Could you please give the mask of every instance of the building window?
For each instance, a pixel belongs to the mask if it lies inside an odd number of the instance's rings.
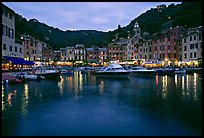
[[[9,14],[9,17],[12,21],[12,16],[13,15]]]
[[[190,36],[190,41],[192,41],[192,36]]]
[[[199,40],[201,40],[201,35],[199,35]]]
[[[3,44],[3,50],[6,50],[6,44]]]
[[[176,42],[176,38],[174,38],[174,42]]]
[[[17,47],[15,47],[15,52],[17,52]]]
[[[5,11],[5,16],[8,17],[8,13],[9,12]]]
[[[168,53],[168,58],[170,58],[170,53]]]
[[[2,24],[2,28],[3,26],[2,31],[2,35],[7,36],[7,26],[6,26]]]
[[[181,48],[179,48],[179,51],[181,51]]]
[[[174,46],[174,50],[176,50],[176,46]]]
[[[170,45],[168,45],[168,50],[170,50]]]
[[[20,53],[22,53],[22,48],[20,48]]]
[[[192,53],[190,53],[190,58],[192,58]]]
[[[10,51],[12,51],[12,46],[10,46]]]
[[[184,56],[185,60],[187,58],[187,54],[185,52]]]
[[[194,44],[190,44],[190,49],[194,49]]]
[[[194,40],[196,40],[196,35],[194,35]]]
[[[184,38],[184,43],[186,43],[186,38]]]
[[[194,52],[194,58],[196,58],[196,52]]]
[[[176,53],[174,53],[174,58],[176,58]]]
[[[198,43],[196,43],[195,46],[196,49],[198,49]]]
[[[187,51],[187,46],[184,46],[184,51]]]

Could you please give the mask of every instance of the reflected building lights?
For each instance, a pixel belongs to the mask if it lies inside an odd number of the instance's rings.
[[[29,89],[28,84],[25,84],[24,87],[24,95],[22,95],[22,103],[21,108],[22,116],[25,117],[27,115],[28,111],[27,109],[28,105],[28,101],[29,97],[28,93]]]
[[[64,79],[65,78],[61,77],[61,81],[59,83],[58,81],[58,85],[60,92],[59,90],[61,96],[63,92],[63,89]]]
[[[184,76],[182,76],[182,81],[181,79],[182,83],[181,81],[182,87],[181,85],[182,89],[182,96],[185,96],[184,87],[185,83],[184,85]]]
[[[99,87],[100,94],[103,95],[105,86],[104,81],[105,80],[100,80]]]
[[[197,91],[196,87],[197,89],[197,76],[195,72],[194,74],[194,91],[193,98],[194,96],[194,101],[198,100]]]
[[[78,76],[79,78],[78,72],[75,72],[74,75],[74,93],[76,97],[78,94],[78,81],[79,83]]]
[[[186,94],[188,98],[190,96],[189,89],[189,77],[190,76],[186,75]]]
[[[156,75],[156,85],[158,85],[158,75]]]
[[[79,75],[79,88],[80,92],[82,92],[83,82],[83,77],[81,73]]]
[[[178,77],[179,76],[175,75],[175,80],[176,88],[178,85]]]
[[[167,75],[166,75],[162,77],[162,82],[163,86],[162,87],[162,98],[166,98],[167,92],[166,94],[167,90]]]
[[[68,86],[69,88],[73,88],[73,77],[67,77],[68,82]]]
[[[4,87],[2,85],[2,112],[5,108],[4,99]]]

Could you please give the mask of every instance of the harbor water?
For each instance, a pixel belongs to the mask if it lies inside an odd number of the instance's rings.
[[[97,78],[93,75],[89,74],[82,74],[79,72],[74,72],[74,75],[61,75],[61,80],[49,80],[31,81],[21,84],[2,84],[2,134],[12,136],[72,136],[130,136],[202,136],[202,81],[199,74],[164,76],[157,76],[154,78],[144,78],[134,77],[126,80],[122,79],[106,79]]]

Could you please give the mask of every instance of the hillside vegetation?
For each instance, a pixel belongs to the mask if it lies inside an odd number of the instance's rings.
[[[63,31],[57,28],[52,27],[40,22],[36,19],[27,20],[20,15],[16,13],[16,39],[19,40],[21,36],[18,34],[28,35],[32,36],[42,41],[47,43],[52,46],[54,50],[58,50],[59,48],[68,46],[69,47],[74,46],[77,44],[84,44],[85,47],[90,47],[94,45],[102,47],[107,46],[108,43],[112,42],[112,38],[113,40],[118,33],[119,37],[127,38],[129,30],[132,37],[134,33],[133,29],[136,19],[140,25],[142,32],[148,32],[151,34],[161,31],[170,27],[180,26],[184,26],[186,28],[190,28],[202,25],[202,2],[184,2],[176,5],[172,4],[167,7],[160,12],[155,8],[149,10],[132,20],[128,25],[124,27],[120,27],[120,26],[113,31],[105,32],[98,31],[94,30],[90,30],[68,31]]]

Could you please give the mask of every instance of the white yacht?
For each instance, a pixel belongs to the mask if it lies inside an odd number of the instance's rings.
[[[130,76],[134,76],[149,77],[155,77],[156,75],[156,70],[152,69],[148,69],[143,67],[131,67],[133,68],[128,70],[128,71],[130,74]]]
[[[46,79],[49,78],[59,78],[60,77],[60,73],[61,73],[60,69],[54,68],[55,67],[43,66],[38,66],[40,67],[35,67],[37,68],[33,69],[33,74],[36,75],[40,75],[46,78]]]
[[[109,78],[115,78],[124,79],[128,79],[129,73],[128,71],[124,69],[121,65],[114,63],[115,64],[110,64],[110,65],[100,70],[95,72],[96,77]]]

